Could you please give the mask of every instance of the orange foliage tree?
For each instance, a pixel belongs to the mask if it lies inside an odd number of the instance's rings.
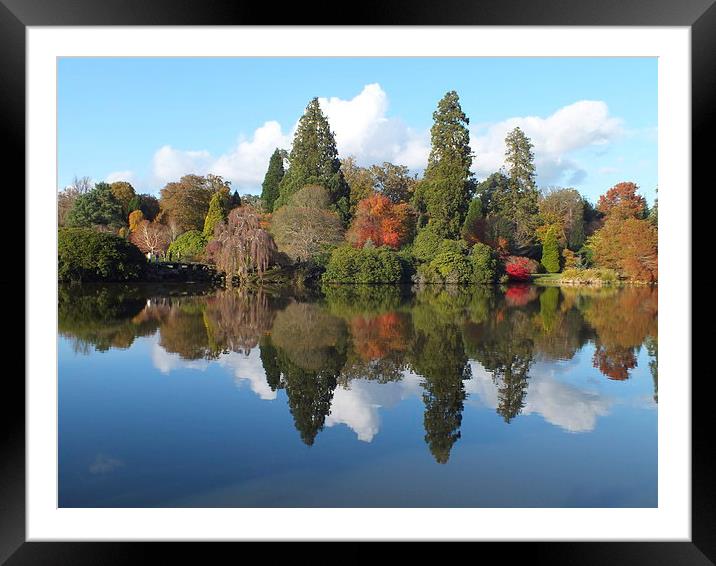
[[[388,198],[379,194],[374,194],[358,202],[355,217],[347,235],[348,241],[357,248],[362,248],[369,239],[376,246],[388,246],[396,249],[408,241],[413,231],[415,215],[411,206],[405,203],[395,204]]]
[[[658,238],[657,229],[647,220],[632,218],[622,219],[613,217],[608,219],[602,228],[591,238],[590,245],[593,250],[593,258],[595,265],[616,270],[631,280],[651,282],[658,280]]]
[[[597,205],[597,210],[608,217],[618,216],[623,219],[628,218],[643,218],[646,207],[646,202],[644,197],[636,194],[638,187],[634,182],[620,182],[608,190],[606,194],[602,195],[599,199]]]

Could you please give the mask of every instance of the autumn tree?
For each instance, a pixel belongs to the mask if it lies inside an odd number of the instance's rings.
[[[155,255],[159,255],[164,253],[168,247],[171,240],[169,232],[166,226],[156,221],[141,220],[130,234],[130,241],[144,253],[150,253]]]
[[[314,98],[308,105],[297,126],[289,159],[289,167],[279,185],[279,196],[274,203],[274,211],[288,203],[291,196],[307,185],[321,185],[327,190],[334,208],[345,221],[349,213],[349,189],[342,172],[334,135],[326,118],[321,110],[318,98]]]
[[[358,166],[354,156],[349,156],[341,160],[341,169],[349,188],[349,199],[350,217],[354,215],[359,202],[373,194],[374,188],[374,178],[371,170],[365,167]]]
[[[631,217],[624,219],[617,214],[609,217],[602,228],[589,239],[589,246],[593,252],[593,261],[596,266],[614,269],[631,280],[652,282],[658,280],[658,239],[657,228],[648,220]]]
[[[142,221],[146,220],[145,219],[144,215],[141,210],[135,210],[130,212],[128,216],[128,224],[130,232],[134,232]]]
[[[314,185],[303,188],[291,197],[287,205],[280,208],[274,213],[271,222],[271,230],[279,250],[285,253],[293,260],[307,261],[326,249],[343,241],[343,229],[341,220],[336,212],[331,209],[331,201],[329,193],[322,187]]]
[[[473,160],[473,155],[470,147],[469,120],[462,110],[456,91],[450,91],[439,101],[437,109],[433,114],[434,123],[431,129],[431,149],[423,180],[416,187],[414,201],[417,209],[424,218],[420,225],[428,223],[444,238],[458,238],[469,204],[475,189],[473,176],[470,170]]]
[[[608,218],[612,217],[627,218],[643,218],[646,210],[646,200],[641,196],[636,194],[638,187],[634,182],[621,182],[609,189],[606,193],[599,198],[596,209]]]
[[[274,255],[276,248],[274,241],[270,234],[261,227],[261,217],[253,207],[246,205],[234,209],[229,213],[227,220],[219,224],[216,229],[214,238],[207,247],[215,261],[218,268],[226,274],[227,285],[232,285],[233,275],[238,275],[240,280],[245,280],[251,272],[256,272],[260,278],[268,267]]]
[[[415,176],[410,176],[408,167],[401,165],[396,165],[389,162],[385,162],[380,165],[374,165],[370,167],[370,171],[373,181],[373,185],[376,191],[390,199],[393,203],[410,202],[413,196],[417,182]]]
[[[264,210],[271,212],[274,207],[274,203],[279,195],[279,185],[285,174],[284,165],[284,160],[286,157],[286,151],[276,148],[270,158],[268,168],[263,181],[262,186],[261,200],[263,201]]]
[[[584,200],[576,189],[566,189],[556,188],[548,190],[540,201],[539,206],[540,221],[546,226],[550,226],[556,228],[558,242],[561,247],[577,251],[583,244],[585,239],[584,226]]]
[[[110,184],[110,188],[117,201],[119,202],[122,208],[122,213],[126,218],[130,211],[130,205],[136,195],[136,193],[133,187],[129,182],[123,181],[117,181]]]
[[[117,229],[123,225],[125,221],[121,206],[112,193],[110,185],[106,183],[97,183],[93,189],[78,196],[75,200],[72,208],[67,215],[66,222],[68,226],[77,227],[89,227],[98,226],[113,229]]]
[[[182,232],[192,229],[202,230],[209,207],[210,200],[215,192],[222,191],[228,195],[230,188],[230,183],[215,175],[200,176],[194,175],[185,175],[177,182],[167,183],[160,193],[160,208],[175,221]]]
[[[376,247],[385,245],[397,249],[408,241],[412,233],[414,224],[414,212],[408,203],[395,204],[385,196],[380,194],[374,194],[359,202],[353,221],[347,235],[347,240],[356,247],[361,248],[370,240]]]

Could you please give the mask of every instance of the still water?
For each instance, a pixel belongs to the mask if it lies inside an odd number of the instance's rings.
[[[657,289],[648,288],[602,289],[516,287],[412,291],[396,287],[336,287],[320,297],[194,287],[112,285],[60,286],[59,305],[59,507],[657,507]]]

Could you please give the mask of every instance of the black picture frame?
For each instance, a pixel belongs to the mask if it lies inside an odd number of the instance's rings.
[[[316,14],[323,13],[325,25],[444,25],[685,26],[691,28],[692,84],[692,185],[713,186],[713,179],[707,179],[707,135],[714,127],[716,91],[716,0],[583,0],[578,3],[561,0],[499,0],[479,1],[449,0],[438,3],[425,0],[378,1],[364,0],[343,11],[334,3],[314,0],[309,11],[304,3],[276,5],[226,0],[93,0],[0,0],[0,120],[7,145],[3,156],[7,181],[16,187],[25,186],[24,160],[25,154],[25,28],[29,26],[162,25],[317,25]],[[523,552],[526,560],[556,564],[664,564],[699,565],[716,563],[716,471],[711,457],[709,396],[706,390],[710,379],[692,381],[692,537],[690,542],[579,542],[488,543],[494,545],[512,544],[509,556],[516,560]],[[23,564],[108,564],[168,560],[169,543],[139,543],[25,542],[25,388],[17,372],[5,371],[0,464],[0,562],[15,566]],[[216,545],[183,544],[179,549],[184,560],[210,561]],[[11,291],[5,274],[3,288],[30,301],[22,286]],[[690,360],[685,360],[684,375],[671,377],[690,380]],[[24,210],[24,202],[16,197],[17,202],[5,201],[16,210]]]

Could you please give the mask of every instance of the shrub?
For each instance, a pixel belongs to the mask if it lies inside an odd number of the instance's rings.
[[[429,224],[421,230],[420,230],[415,238],[413,248],[413,254],[416,259],[422,262],[428,262],[432,260],[438,252],[438,248],[443,241],[443,237]]]
[[[181,261],[199,261],[203,259],[205,255],[205,251],[208,240],[205,235],[197,230],[190,230],[181,235],[169,245],[167,255],[170,260]]]
[[[393,251],[385,247],[379,248],[370,247],[359,249],[348,246],[341,246],[334,250],[321,280],[326,283],[359,284],[369,284],[398,283],[402,278],[403,270],[397,254]]]
[[[63,281],[121,281],[134,279],[140,276],[146,260],[137,247],[120,237],[110,233],[102,233],[86,228],[61,228],[58,232],[58,280]]]
[[[428,264],[424,264],[417,270],[423,283],[468,284],[472,281],[473,273],[472,265],[468,257],[461,253],[453,251],[446,251],[437,254]]]
[[[532,273],[536,272],[536,266],[534,261],[528,258],[519,256],[509,256],[505,263],[505,270],[510,280],[519,281],[528,281],[530,278]]]
[[[494,251],[487,245],[479,242],[474,245],[469,254],[469,258],[472,265],[473,273],[472,279],[475,284],[491,284],[495,282],[498,274],[498,263]]]

